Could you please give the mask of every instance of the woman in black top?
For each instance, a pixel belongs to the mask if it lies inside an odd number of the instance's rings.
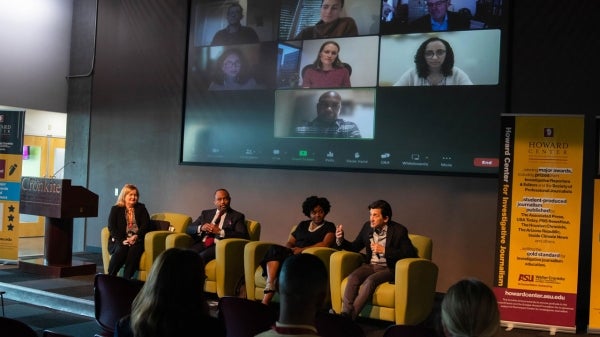
[[[277,279],[281,265],[286,258],[295,254],[299,254],[305,249],[309,247],[329,247],[333,245],[335,241],[335,234],[336,226],[331,222],[325,221],[325,217],[329,212],[331,207],[329,201],[325,198],[314,196],[306,198],[302,205],[303,212],[310,220],[301,221],[292,232],[285,246],[277,245],[272,245],[267,252],[261,263],[263,270],[263,276],[266,276],[267,280],[262,303],[269,304],[277,288]]]
[[[150,219],[149,214],[144,204],[139,202],[139,192],[136,186],[129,184],[125,184],[121,191],[116,203],[111,208],[108,220],[108,228],[110,233],[110,237],[108,247],[111,257],[108,268],[108,274],[113,275],[117,275],[121,267],[125,265],[123,277],[128,279],[132,278],[134,274],[138,269],[141,256],[144,251],[144,238],[149,229],[149,223]]]

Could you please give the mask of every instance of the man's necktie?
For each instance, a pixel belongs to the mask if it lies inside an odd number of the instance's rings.
[[[208,233],[205,239],[204,243],[207,248],[213,245],[215,240],[215,237],[213,233]],[[213,222],[214,225],[215,223],[218,227],[219,226],[222,214],[224,213],[222,212],[217,210],[217,214],[218,213],[216,218]]]

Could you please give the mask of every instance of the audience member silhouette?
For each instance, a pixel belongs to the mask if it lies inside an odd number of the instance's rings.
[[[500,326],[500,317],[498,305],[496,298],[492,290],[485,284],[479,280],[471,278],[461,280],[450,287],[445,295],[441,305],[441,317],[444,334],[448,337],[491,337],[496,336]]]
[[[275,326],[270,330],[261,333],[255,336],[263,337],[296,335],[309,337],[319,336],[315,325],[316,314],[323,309],[328,291],[328,274],[325,266],[319,258],[311,254],[298,254],[289,257],[283,263],[279,282],[280,304],[280,314]]]
[[[191,250],[176,248],[171,248],[160,254],[153,264],[147,280],[133,302],[131,314],[121,319],[117,324],[114,337],[156,337],[187,336],[190,331],[196,331],[198,336],[208,336],[215,337],[226,336],[225,329],[221,321],[209,315],[209,308],[204,291],[205,274],[203,260],[198,254]]]

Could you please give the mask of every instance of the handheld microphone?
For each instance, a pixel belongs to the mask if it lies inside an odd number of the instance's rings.
[[[372,244],[375,243],[374,240],[373,235],[371,232],[369,235],[369,239]],[[378,259],[380,259],[380,255],[379,253],[375,253]]]
[[[73,164],[77,163],[75,161],[72,161],[68,162],[68,163],[64,165],[54,173],[51,177],[51,178],[55,178],[57,174],[61,172],[64,168],[72,164]]]

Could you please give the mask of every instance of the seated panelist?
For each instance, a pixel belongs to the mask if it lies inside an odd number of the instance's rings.
[[[216,208],[212,209],[203,210],[198,218],[191,224],[187,227],[187,234],[191,235],[195,242],[192,247],[203,259],[205,264],[214,259],[216,254],[215,245],[216,241],[228,238],[238,238],[249,239],[245,218],[244,214],[235,210],[230,207],[231,198],[229,192],[225,189],[219,189],[215,191],[214,200],[214,204]]]
[[[285,246],[277,245],[272,245],[269,249],[260,263],[263,269],[263,274],[267,279],[266,286],[264,290],[263,304],[269,304],[277,289],[278,277],[282,263],[290,256],[302,253],[303,250],[310,247],[331,247],[335,241],[335,234],[336,226],[331,222],[325,221],[325,217],[329,212],[331,207],[329,202],[325,197],[310,196],[302,203],[302,212],[311,220],[304,220],[299,223],[291,234]]]
[[[355,320],[365,306],[377,287],[382,283],[394,281],[395,265],[399,259],[418,257],[417,252],[409,237],[407,228],[401,224],[392,220],[392,210],[390,204],[382,199],[373,202],[368,206],[369,212],[369,220],[364,223],[359,233],[352,242],[345,239],[343,225],[338,225],[336,232],[336,244],[338,248],[355,252],[366,251],[365,262],[348,276],[348,281],[343,296],[343,305],[341,314]]]
[[[124,266],[124,270],[123,277],[129,279],[133,277],[134,273],[138,270],[141,257],[144,251],[144,239],[145,235],[149,230],[150,216],[144,204],[139,202],[139,192],[137,186],[130,184],[125,184],[121,190],[116,203],[111,208],[108,220],[108,227],[110,234],[108,249],[111,255],[108,271],[108,275],[117,275],[121,267]]]

